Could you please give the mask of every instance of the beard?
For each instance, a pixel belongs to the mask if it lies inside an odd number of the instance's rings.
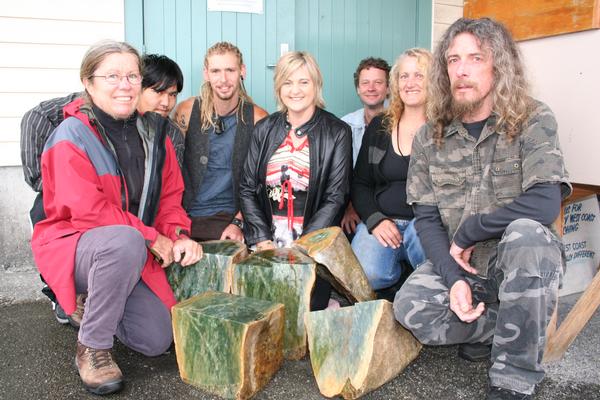
[[[231,92],[231,94],[225,95],[220,94],[220,93],[216,91],[213,93],[217,96],[216,97],[223,101],[227,101],[232,99],[237,92],[235,91]]]
[[[480,98],[475,100],[458,100],[452,96],[451,108],[451,112],[453,117],[457,118],[474,113],[475,112],[480,109],[483,104],[485,97]]]
[[[453,83],[451,89],[452,94],[451,111],[453,117],[458,118],[475,112],[479,110],[482,106],[487,97],[492,92],[473,100],[459,99],[458,100],[454,94],[456,90],[458,85],[466,85],[472,87],[474,91],[478,91],[478,84],[475,82],[464,80],[460,80]]]

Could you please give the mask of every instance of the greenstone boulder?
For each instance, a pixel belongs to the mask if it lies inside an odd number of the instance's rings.
[[[307,349],[307,339],[304,321],[305,314],[310,311],[310,300],[316,277],[316,265],[312,259],[293,249],[272,249],[253,253],[250,257],[246,258],[235,265],[232,286],[232,293],[245,296],[277,302],[285,305],[284,355],[286,359],[299,359],[305,356]]]
[[[172,309],[174,339],[177,361],[182,380],[203,390],[228,399],[248,399],[265,386],[281,365],[283,360],[283,345],[284,311],[283,305],[258,299],[247,298],[219,292],[206,292],[176,304]]]
[[[197,263],[184,267],[176,262],[167,269],[167,275],[169,282],[177,300],[181,301],[201,293],[208,291],[219,291],[228,293],[231,292],[231,283],[234,263],[246,257],[248,253],[247,248],[244,244],[238,241],[230,240],[216,240],[212,241],[201,242],[203,250],[203,256]]]

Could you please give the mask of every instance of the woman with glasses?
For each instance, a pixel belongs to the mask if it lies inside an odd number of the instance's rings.
[[[424,261],[425,256],[414,226],[414,217],[411,206],[406,203],[406,182],[413,139],[418,130],[426,122],[426,81],[432,55],[425,49],[410,49],[400,55],[392,68],[390,75],[391,103],[382,115],[374,118],[367,128],[355,166],[352,187],[352,202],[362,221],[358,226],[352,242],[352,247],[372,286],[383,297],[393,300],[402,271],[402,262],[406,261],[414,268]]]
[[[246,228],[245,237],[249,245],[256,245],[257,250],[291,246],[291,242],[302,235],[324,227],[338,226],[348,199],[352,160],[351,132],[349,126],[324,109],[322,94],[322,77],[317,63],[309,53],[296,51],[288,53],[280,58],[275,69],[274,84],[279,111],[257,123],[251,141],[240,186],[240,201]],[[331,287],[318,277],[311,302],[311,310],[327,308]]]
[[[113,336],[132,349],[149,356],[156,356],[167,350],[172,341],[170,310],[175,300],[163,269],[175,261],[187,266],[200,260],[202,248],[185,235],[191,224],[181,205],[183,184],[172,142],[166,134],[168,121],[159,115],[151,112],[140,115],[136,110],[141,93],[140,57],[136,50],[125,42],[103,41],[92,46],[85,55],[81,64],[80,75],[86,94],[64,107],[65,119],[48,138],[41,158],[45,219],[34,226],[32,247],[36,263],[44,279],[53,291],[65,312],[70,315],[76,308],[76,295],[88,294],[78,335],[76,365],[84,385],[91,393],[103,395],[122,389],[122,373],[112,357]]]

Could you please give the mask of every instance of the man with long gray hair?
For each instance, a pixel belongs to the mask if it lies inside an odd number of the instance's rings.
[[[455,22],[444,35],[435,53],[429,86],[428,122],[414,139],[407,186],[407,200],[414,208],[417,229],[428,260],[410,276],[395,298],[394,307],[396,318],[422,342],[431,345],[459,344],[459,356],[471,361],[491,359],[487,399],[528,399],[545,374],[541,362],[546,341],[546,329],[556,305],[559,283],[563,269],[562,243],[551,225],[560,213],[561,200],[570,194],[571,190],[558,141],[557,126],[553,113],[546,105],[529,97],[522,61],[517,47],[508,30],[502,24],[487,18],[471,20],[463,18]]]

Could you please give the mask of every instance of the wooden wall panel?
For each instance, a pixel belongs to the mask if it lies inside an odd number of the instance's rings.
[[[464,16],[469,18],[490,17],[503,22],[511,31],[516,40],[524,40],[600,28],[600,0],[468,0],[464,0]]]

